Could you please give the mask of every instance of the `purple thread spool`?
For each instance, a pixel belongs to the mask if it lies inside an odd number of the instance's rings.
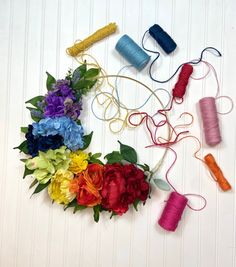
[[[163,228],[168,231],[175,231],[177,227],[182,215],[185,208],[187,204],[188,200],[185,196],[180,194],[176,192],[172,192],[167,202],[160,218],[158,221],[158,224]]]
[[[205,140],[208,145],[212,146],[216,145],[221,142],[222,138],[221,137],[219,125],[219,121],[217,111],[216,105],[216,101],[214,97],[204,97],[206,98],[202,98],[199,102],[200,110],[203,123],[204,132],[205,136]]]

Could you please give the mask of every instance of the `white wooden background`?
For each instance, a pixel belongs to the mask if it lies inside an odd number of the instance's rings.
[[[168,76],[180,62],[192,58],[196,58],[205,46],[215,46],[224,54],[221,59],[208,54],[204,57],[215,66],[220,78],[221,93],[235,97],[236,27],[236,0],[115,0],[0,0],[0,144],[0,267],[49,267],[70,266],[91,267],[98,266],[107,267],[142,266],[159,267],[231,267],[236,266],[235,250],[236,236],[235,218],[236,214],[235,190],[225,193],[220,192],[202,164],[192,157],[195,147],[194,141],[186,140],[175,147],[179,156],[178,162],[171,173],[171,179],[181,193],[193,192],[202,194],[207,198],[208,206],[201,212],[194,212],[187,209],[176,233],[168,233],[159,228],[156,223],[168,194],[156,190],[151,200],[138,213],[131,211],[122,217],[109,220],[108,216],[102,215],[99,224],[94,223],[89,212],[73,215],[70,211],[64,212],[61,206],[52,205],[45,193],[30,198],[31,193],[28,189],[31,179],[22,180],[23,169],[19,153],[12,148],[21,142],[23,137],[19,131],[20,126],[25,125],[31,121],[24,105],[24,101],[40,93],[45,93],[46,70],[60,79],[69,67],[75,67],[76,63],[65,54],[65,49],[77,39],[82,39],[109,22],[117,22],[120,31],[111,37],[93,46],[89,52],[94,55],[110,74],[115,74],[125,63],[114,50],[114,46],[121,35],[126,33],[139,43],[145,30],[156,22],[172,35],[179,47],[173,56],[164,56],[157,72],[160,78]],[[95,152],[100,151],[104,153],[118,148],[117,139],[136,147],[141,160],[153,166],[163,151],[159,149],[144,150],[144,146],[149,144],[149,139],[142,127],[133,131],[126,131],[119,135],[111,135],[107,125],[95,119],[88,104],[84,113],[84,123],[88,133],[93,128],[95,132],[91,150]],[[201,152],[201,157],[209,152],[213,153],[233,187],[235,189],[235,109],[230,115],[220,117],[223,142],[215,148],[208,149],[205,144]],[[214,95],[216,88],[215,80],[211,77],[201,81],[191,81],[184,104],[175,109],[172,116],[177,116],[185,110],[195,114],[195,123],[190,130],[203,141],[196,110],[196,103],[203,96]],[[128,84],[120,90],[123,101],[132,105],[138,104],[148,93],[134,84]],[[146,70],[141,73],[126,73],[143,81],[154,89],[159,86],[149,79]],[[170,153],[160,174],[162,178],[172,158]],[[204,73],[204,68],[200,67],[195,69],[198,76]],[[222,100],[218,108],[227,108],[227,102]],[[152,110],[156,110],[155,99],[149,103]],[[174,81],[163,86],[170,91]],[[201,204],[196,199],[194,205]]]

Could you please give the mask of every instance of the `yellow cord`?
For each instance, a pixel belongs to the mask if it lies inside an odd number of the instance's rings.
[[[111,23],[98,30],[90,36],[78,43],[76,43],[71,47],[67,48],[66,53],[67,51],[67,54],[73,57],[77,56],[79,54],[88,48],[96,42],[100,41],[101,40],[115,32],[116,32],[117,28],[117,27],[116,23]]]

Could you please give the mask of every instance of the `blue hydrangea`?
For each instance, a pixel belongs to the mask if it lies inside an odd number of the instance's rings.
[[[84,144],[83,139],[84,131],[82,126],[77,124],[75,121],[70,118],[63,116],[62,117],[50,118],[41,119],[38,123],[34,123],[32,124],[33,128],[33,135],[37,137],[38,136],[47,136],[52,135],[50,136],[58,135],[62,136],[64,140],[64,143],[69,149],[74,151],[79,149],[83,147]]]

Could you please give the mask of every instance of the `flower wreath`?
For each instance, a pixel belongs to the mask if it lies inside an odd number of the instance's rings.
[[[148,164],[142,165],[137,163],[137,153],[132,147],[125,145],[120,142],[120,150],[108,154],[103,158],[107,161],[104,164],[100,159],[101,153],[94,154],[85,152],[91,141],[93,132],[85,136],[83,127],[79,118],[82,108],[82,99],[83,95],[87,94],[96,83],[100,70],[96,68],[87,69],[86,62],[73,71],[70,69],[65,78],[61,80],[57,80],[47,72],[47,94],[44,96],[37,96],[25,102],[32,107],[27,107],[30,111],[33,123],[27,127],[21,127],[21,132],[25,133],[25,140],[17,148],[29,157],[26,159],[20,159],[25,163],[24,179],[27,175],[31,175],[35,178],[29,188],[35,187],[33,194],[39,193],[43,190],[47,190],[49,196],[53,202],[64,205],[64,211],[68,208],[73,208],[73,213],[88,208],[93,208],[94,214],[94,220],[98,222],[100,212],[107,211],[111,213],[111,217],[114,215],[121,215],[127,212],[129,208],[132,204],[137,211],[137,204],[141,202],[144,204],[149,195],[150,189],[150,174]]]

